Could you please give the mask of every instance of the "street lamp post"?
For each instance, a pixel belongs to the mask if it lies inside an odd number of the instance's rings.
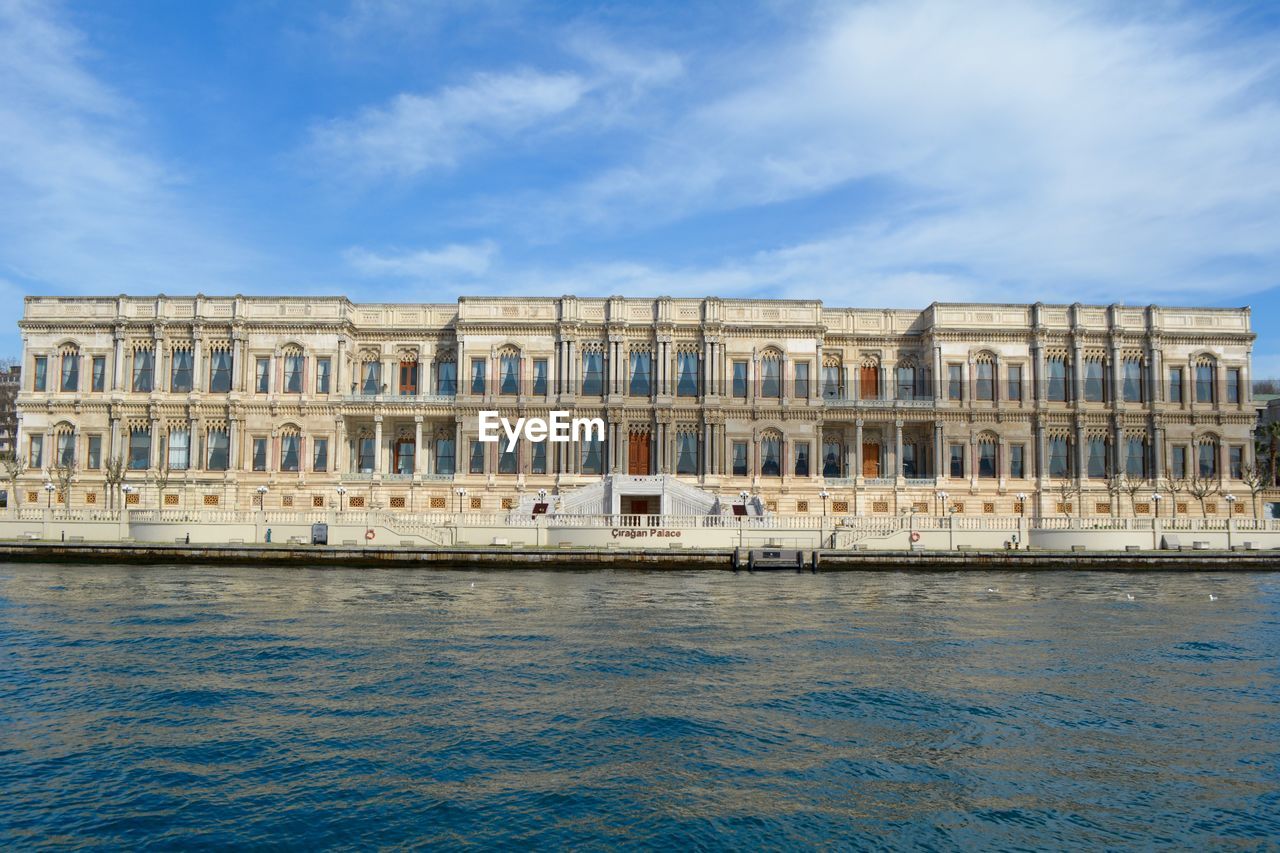
[[[52,496],[56,488],[52,482],[47,480],[43,487],[47,494],[47,507],[51,509]]]
[[[1159,519],[1160,515],[1159,509],[1160,507],[1160,503],[1163,497],[1159,492],[1151,494],[1151,499],[1153,503],[1153,510],[1155,518]]]
[[[265,495],[270,490],[264,485],[257,487],[256,491],[258,504],[260,510],[265,510]]]
[[[347,489],[343,486],[338,486],[336,489],[339,499],[339,504],[338,509],[340,514],[343,509],[344,498],[347,493]]]
[[[948,521],[949,543],[949,550],[954,551],[954,519],[955,515],[958,511],[958,507],[952,506],[947,509],[950,514]]]
[[[744,529],[747,512],[747,501],[750,495],[744,490],[739,492],[739,498],[742,504],[743,510],[742,514],[739,518],[739,550],[744,546]]]
[[[1238,496],[1228,493],[1225,497],[1228,507],[1227,532],[1227,538],[1228,550],[1231,550],[1232,546],[1234,515],[1234,506]]]
[[[458,506],[457,512],[461,515],[463,504],[463,498],[468,494],[465,488],[460,487],[455,490],[455,494],[458,500],[457,506]]]
[[[1026,538],[1025,524],[1026,504],[1029,496],[1024,492],[1019,492],[1015,496],[1019,504],[1019,529],[1017,539],[1014,544],[1015,548],[1019,548]]]
[[[127,484],[121,485],[121,491],[125,497],[124,501],[126,509],[128,505],[128,496],[132,494],[135,490],[134,486]]]
[[[945,491],[938,491],[936,495],[939,505],[938,514],[940,518],[945,516],[946,502],[949,496],[949,494]]]
[[[829,492],[824,489],[818,494],[822,502],[822,517],[820,525],[820,534],[819,547],[825,547],[826,541],[825,529],[827,516],[827,502],[830,496]]]

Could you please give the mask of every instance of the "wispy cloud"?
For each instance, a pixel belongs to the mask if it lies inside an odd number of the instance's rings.
[[[364,177],[410,177],[429,170],[446,170],[455,166],[461,157],[574,107],[581,99],[589,84],[574,74],[548,74],[525,70],[506,74],[478,74],[464,84],[427,95],[400,93],[385,105],[367,108],[353,118],[328,121],[312,130],[312,147],[324,160]]]
[[[359,274],[370,277],[387,277],[429,280],[436,276],[460,274],[473,277],[482,275],[488,271],[498,251],[497,245],[489,240],[475,244],[451,244],[438,249],[387,253],[377,253],[361,247],[351,247],[342,254],[346,263]]]
[[[6,0],[0,3],[0,191],[0,256],[5,274],[36,289],[81,292],[190,290],[232,280],[231,270],[245,259],[245,252],[216,236],[216,230],[193,224],[189,208],[177,202],[175,191],[181,180],[161,159],[150,154],[136,127],[142,123],[131,102],[86,70],[86,44],[76,31],[59,20],[50,4]],[[20,312],[9,305],[10,317]]]
[[[875,184],[862,204],[850,202],[847,216],[834,218],[819,242],[820,254],[847,245],[839,257],[850,288],[896,275],[931,277],[942,267],[997,288],[1027,287],[1058,294],[1066,284],[1082,299],[1195,293],[1209,286],[1242,291],[1269,285],[1280,260],[1280,112],[1261,84],[1274,83],[1275,63],[1246,45],[1207,48],[1213,21],[1190,19],[1116,22],[1080,6],[1049,3],[955,4],[923,0],[842,7],[814,23],[808,36],[764,56],[735,84],[684,114],[645,153],[545,202],[549,221],[568,231],[586,223],[631,229],[713,212],[757,208]]]

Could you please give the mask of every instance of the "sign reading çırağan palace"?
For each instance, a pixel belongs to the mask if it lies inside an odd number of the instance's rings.
[[[248,508],[264,485],[269,508],[328,506],[338,485],[350,487],[351,505],[422,511],[448,509],[464,487],[470,509],[516,508],[540,489],[559,498],[561,511],[655,514],[708,510],[750,492],[766,512],[864,514],[951,510],[962,515],[1054,513],[1059,483],[1076,484],[1084,515],[1116,510],[1108,478],[1212,477],[1229,493],[1251,458],[1250,319],[1247,309],[1020,304],[933,304],[921,310],[842,309],[814,301],[645,298],[462,298],[450,304],[356,304],[344,298],[123,296],[95,298],[28,297],[20,324],[24,340],[19,447],[30,467],[16,483],[19,502],[41,501],[40,486],[58,464],[75,465],[74,507],[99,501],[109,461],[123,459],[134,502]],[[579,488],[625,476],[628,489]],[[154,475],[167,470],[170,488],[161,496]],[[645,489],[646,476],[678,487]],[[1227,513],[1229,503],[1214,500],[1209,514]],[[1121,501],[1120,513],[1145,512]]]

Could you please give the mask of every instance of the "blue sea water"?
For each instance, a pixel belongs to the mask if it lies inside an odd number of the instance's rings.
[[[154,566],[56,566],[0,564],[0,843],[7,848],[306,848],[436,847],[745,849],[836,848],[1275,849],[1280,836],[1280,574],[970,573],[735,574],[716,572],[462,572]]]

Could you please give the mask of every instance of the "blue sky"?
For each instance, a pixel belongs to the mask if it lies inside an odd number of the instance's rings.
[[[451,301],[461,294],[702,295],[820,298],[833,305],[921,307],[934,300],[1072,301],[1253,306],[1256,376],[1280,376],[1280,5],[1215,3],[895,2],[436,2],[0,2],[0,309],[16,319],[24,294],[344,294],[357,301]],[[0,332],[0,355],[17,355],[21,341],[12,325]]]

